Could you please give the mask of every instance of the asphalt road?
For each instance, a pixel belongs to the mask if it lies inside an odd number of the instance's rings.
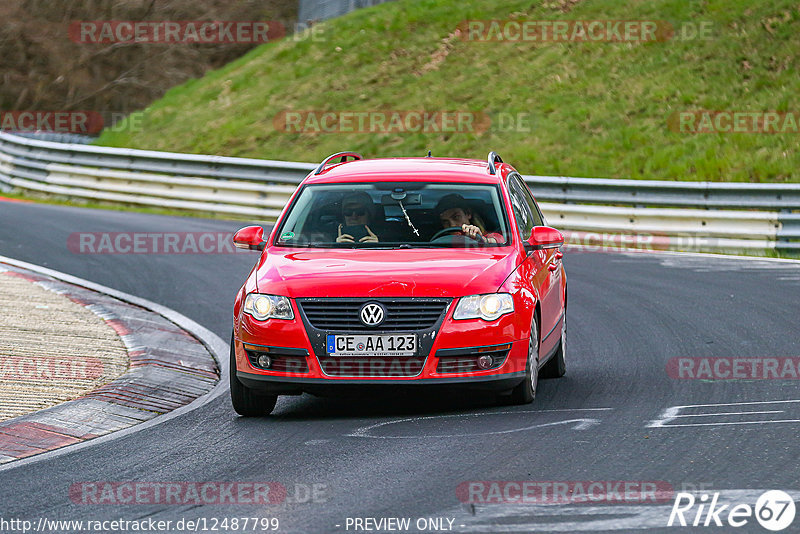
[[[169,422],[112,441],[0,473],[0,514],[3,519],[124,520],[168,520],[237,517],[277,517],[281,532],[354,532],[352,518],[385,517],[450,518],[453,532],[614,531],[665,530],[673,502],[549,505],[498,504],[467,506],[455,494],[460,483],[480,481],[651,481],[675,489],[704,487],[708,495],[720,490],[722,500],[750,502],[765,489],[780,489],[796,495],[800,487],[799,403],[749,405],[736,403],[800,400],[797,380],[678,380],[667,375],[667,361],[675,357],[800,357],[799,322],[800,264],[654,254],[568,252],[564,256],[570,286],[567,376],[543,382],[532,406],[502,407],[475,395],[334,399],[282,396],[271,419],[237,418],[226,395]],[[72,274],[172,307],[227,340],[230,335],[232,298],[257,257],[253,254],[76,254],[66,247],[73,232],[232,232],[244,223],[0,202],[0,254]],[[276,481],[288,488],[289,500],[280,505],[75,504],[69,497],[72,484],[88,482]],[[709,405],[672,411],[683,416],[655,428],[650,425],[672,406]],[[753,518],[737,532],[766,532]],[[306,490],[317,484],[317,498],[308,499]],[[800,517],[787,532],[800,530]],[[677,531],[709,530],[687,527]]]

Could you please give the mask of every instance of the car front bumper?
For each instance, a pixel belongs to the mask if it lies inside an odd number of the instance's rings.
[[[312,325],[300,306],[293,300],[295,319],[258,321],[246,314],[239,314],[235,325],[234,338],[236,369],[231,370],[245,386],[269,394],[325,393],[331,390],[392,386],[425,387],[464,387],[502,391],[510,390],[524,380],[529,343],[523,321],[513,312],[491,322],[479,319],[454,321],[452,317],[454,307],[451,300],[436,322],[414,332],[419,337],[417,357],[409,358],[383,358],[356,357],[340,360],[327,354],[323,341],[326,334],[339,332]],[[489,369],[478,368],[476,362],[479,355],[490,355],[494,362]],[[258,365],[258,354],[271,355],[272,368],[266,369]]]
[[[481,376],[461,376],[430,378],[402,379],[361,377],[353,378],[324,378],[268,375],[237,371],[237,378],[247,387],[265,394],[284,395],[300,394],[304,392],[322,395],[347,390],[352,391],[379,390],[389,386],[412,389],[422,388],[431,389],[446,389],[452,387],[501,392],[510,390],[525,379],[525,371]]]

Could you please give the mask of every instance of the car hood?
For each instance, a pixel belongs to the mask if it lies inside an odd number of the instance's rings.
[[[366,249],[296,249],[270,248],[262,258],[257,273],[258,292],[294,297],[455,297],[473,294],[495,292],[518,264],[519,254],[511,247],[477,249],[396,249],[388,250]]]

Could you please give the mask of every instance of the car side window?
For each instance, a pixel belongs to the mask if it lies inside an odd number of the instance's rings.
[[[521,176],[517,174],[513,174],[511,179],[518,183],[517,184],[520,190],[522,191],[525,201],[534,217],[535,226],[544,226],[546,223],[539,207]]]
[[[537,218],[528,203],[524,192],[516,178],[515,175],[511,175],[508,180],[508,185],[509,193],[517,225],[523,240],[527,240],[531,235],[533,227],[536,226]]]

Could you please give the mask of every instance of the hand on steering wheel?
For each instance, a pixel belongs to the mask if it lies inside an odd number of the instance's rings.
[[[477,226],[464,224],[460,227],[457,226],[445,228],[437,232],[429,241],[433,241],[441,237],[458,232],[462,232],[464,236],[469,237],[482,243],[487,241],[480,232]]]
[[[487,241],[486,240],[477,226],[468,224],[464,224],[461,228],[465,236],[469,237],[482,243]]]

